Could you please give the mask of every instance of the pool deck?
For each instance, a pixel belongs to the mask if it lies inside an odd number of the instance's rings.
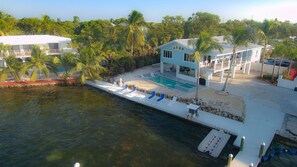
[[[97,88],[115,95],[129,100],[144,105],[154,108],[190,121],[194,122],[216,129],[221,129],[233,135],[237,136],[234,145],[238,147],[240,146],[240,141],[242,136],[245,136],[246,140],[245,145],[243,151],[241,151],[236,155],[231,164],[232,167],[246,167],[253,163],[255,167],[259,164],[260,160],[258,156],[261,143],[265,142],[267,147],[265,147],[265,152],[272,141],[276,131],[281,129],[285,113],[279,112],[278,110],[262,104],[252,99],[247,99],[245,96],[246,104],[246,115],[245,122],[243,123],[203,111],[199,111],[199,116],[197,117],[194,116],[191,120],[187,118],[188,111],[187,104],[182,103],[178,102],[171,103],[171,100],[165,98],[160,102],[156,102],[157,96],[152,99],[146,99],[149,95],[142,92],[137,92],[129,93],[129,90],[120,91],[122,88],[106,82],[96,82],[87,81],[87,85]]]

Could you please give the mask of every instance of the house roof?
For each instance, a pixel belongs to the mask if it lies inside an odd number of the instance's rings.
[[[223,48],[223,49],[222,53],[218,52],[220,51],[215,49],[209,52],[210,55],[218,55],[231,54],[233,51],[233,46],[229,44],[225,41],[223,36],[215,36],[213,37]],[[185,47],[191,50],[195,51],[196,47],[195,44],[197,40],[197,38],[194,38],[190,39],[178,39],[171,41],[168,43],[162,45],[157,48],[161,48],[167,45],[172,43],[176,43]],[[237,47],[237,51],[248,50],[255,48],[258,48],[263,47],[263,46],[251,43],[248,43],[247,47],[243,46],[241,46]]]
[[[0,36],[0,43],[2,43],[8,45],[32,45],[41,44],[54,43],[67,42],[71,42],[71,39],[69,38],[57,36],[47,35],[21,35],[17,36]]]

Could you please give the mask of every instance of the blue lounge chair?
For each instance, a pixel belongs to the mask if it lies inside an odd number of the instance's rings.
[[[148,99],[152,99],[156,94],[156,92],[154,90],[149,97],[148,98]]]
[[[161,96],[155,101],[159,102],[165,98],[165,94],[161,94]]]
[[[120,91],[119,89],[120,92],[126,90],[128,87],[128,85],[125,85]]]
[[[132,92],[136,91],[136,87],[134,85],[133,88],[130,92],[127,93],[134,93]]]

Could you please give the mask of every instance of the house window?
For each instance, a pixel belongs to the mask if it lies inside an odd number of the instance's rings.
[[[163,50],[165,51],[164,52],[163,57],[168,58],[172,58],[172,51]]]
[[[176,50],[184,50],[184,48],[179,46],[174,46],[173,49]]]
[[[20,46],[18,45],[13,45],[12,47],[13,51],[20,51]]]
[[[184,61],[191,62],[195,62],[195,61],[192,55],[188,53],[185,53],[184,56]]]
[[[49,44],[49,49],[60,49],[58,47],[58,43],[49,43],[48,46]]]
[[[32,49],[33,45],[23,45],[23,49],[26,51],[28,51]]]

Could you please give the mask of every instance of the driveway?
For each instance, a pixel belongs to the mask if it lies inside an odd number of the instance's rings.
[[[297,92],[293,90],[288,89],[275,86],[260,80],[256,78],[259,74],[255,73],[251,73],[250,75],[245,74],[241,74],[237,75],[235,79],[231,79],[228,85],[226,90],[230,93],[235,95],[242,96],[245,100],[252,101],[259,103],[263,105],[292,115],[297,116]],[[218,83],[218,78],[214,77],[213,79],[214,81],[210,83],[210,87],[217,90],[221,90],[223,87],[223,83]]]

